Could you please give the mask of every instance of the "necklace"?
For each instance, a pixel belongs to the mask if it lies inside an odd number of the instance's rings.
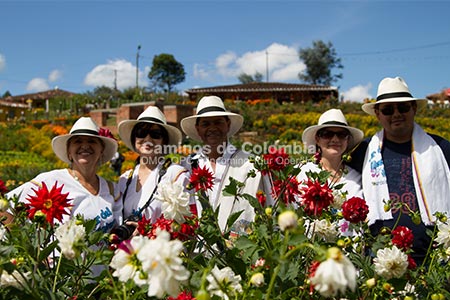
[[[76,175],[74,170],[70,169],[69,168],[69,172],[73,178],[77,181],[79,181],[79,179],[77,175]]]

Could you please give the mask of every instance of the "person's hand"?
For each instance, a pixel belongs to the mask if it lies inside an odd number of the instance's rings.
[[[139,235],[139,233],[137,229],[138,227],[138,222],[134,221],[127,221],[126,224],[134,227],[135,229],[132,234],[132,237],[135,236]]]

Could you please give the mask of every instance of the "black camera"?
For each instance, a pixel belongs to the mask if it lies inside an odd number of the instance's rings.
[[[122,225],[119,226],[112,231],[117,237],[119,241],[123,241],[129,239],[132,235],[136,228],[135,226],[126,224],[126,222],[130,221],[137,222],[139,221],[139,217],[134,215],[125,219]]]

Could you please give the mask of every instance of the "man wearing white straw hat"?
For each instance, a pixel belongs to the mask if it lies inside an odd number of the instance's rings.
[[[369,206],[368,222],[372,231],[375,235],[384,227],[392,228],[398,225],[405,226],[412,230],[414,235],[413,256],[418,263],[422,262],[426,254],[431,239],[426,232],[427,227],[435,224],[435,213],[440,212],[450,216],[450,170],[449,166],[450,158],[450,143],[441,137],[427,133],[414,121],[415,115],[419,109],[426,106],[428,100],[413,98],[405,81],[399,77],[385,78],[379,83],[376,102],[363,104],[362,110],[371,115],[376,116],[383,128],[371,138],[362,142],[353,154],[352,166],[362,172],[362,181],[364,197]],[[416,213],[420,218],[412,218],[411,211]],[[384,211],[385,203],[390,205],[390,210]],[[402,204],[400,208],[395,204]]]
[[[208,191],[209,202],[214,210],[220,205],[218,220],[221,231],[230,229],[235,232],[240,233],[249,222],[253,221],[255,214],[254,209],[246,199],[237,199],[233,196],[225,196],[222,191],[230,182],[230,177],[244,183],[244,187],[239,191],[255,196],[259,190],[264,190],[263,179],[257,171],[255,177],[248,177],[248,173],[254,169],[253,164],[248,160],[249,154],[237,148],[229,142],[229,138],[238,132],[243,124],[243,116],[227,111],[221,98],[214,96],[206,96],[201,99],[197,105],[196,114],[181,120],[181,127],[186,135],[196,141],[203,143],[203,148],[185,162],[185,167],[190,170],[196,167],[207,168],[214,174],[214,184],[212,190]],[[228,218],[231,214],[239,211],[243,211],[231,229],[226,227]]]

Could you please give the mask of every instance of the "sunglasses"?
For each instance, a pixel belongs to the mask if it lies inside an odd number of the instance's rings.
[[[164,137],[164,133],[160,130],[150,129],[148,127],[144,126],[144,127],[137,128],[135,131],[135,137],[138,138],[145,138],[148,134],[153,139],[161,139]]]
[[[327,140],[331,139],[335,136],[342,140],[347,139],[350,135],[350,133],[346,131],[337,131],[323,130],[318,133],[318,135],[320,138],[327,139]]]
[[[407,103],[398,103],[396,104],[383,106],[382,108],[379,108],[379,110],[382,114],[386,116],[390,116],[394,114],[395,110],[395,107],[397,107],[398,112],[401,113],[406,113],[410,111],[412,106],[411,104]]]

